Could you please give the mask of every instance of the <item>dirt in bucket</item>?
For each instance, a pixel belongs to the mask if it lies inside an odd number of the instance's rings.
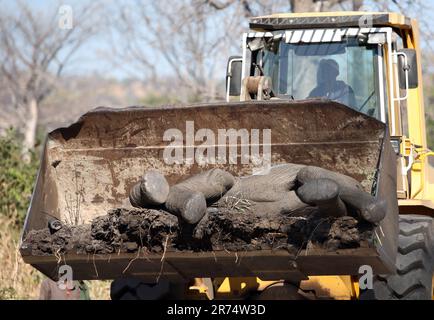
[[[22,247],[32,255],[58,255],[66,253],[87,254],[108,254],[124,252],[136,252],[141,248],[153,253],[161,253],[165,250],[170,251],[217,251],[221,250],[232,251],[247,251],[267,249],[284,249],[294,254],[298,253],[303,249],[314,249],[319,248],[331,251],[347,248],[369,247],[372,238],[373,225],[350,216],[338,217],[324,217],[314,210],[307,216],[277,215],[270,216],[248,212],[210,207],[202,220],[196,225],[185,224],[176,216],[164,210],[119,208],[110,210],[104,215],[95,218],[88,224],[73,226],[63,224],[60,230],[54,232],[48,228],[30,231],[25,237]]]

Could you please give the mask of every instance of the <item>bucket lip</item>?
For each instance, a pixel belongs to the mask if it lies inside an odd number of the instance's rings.
[[[169,260],[174,259],[194,259],[200,257],[205,257],[214,259],[215,256],[223,258],[231,258],[235,255],[238,255],[246,257],[271,256],[290,257],[297,257],[293,254],[284,249],[263,249],[252,251],[246,251],[240,252],[222,250],[206,251],[180,250],[168,250],[165,255],[165,259]],[[375,246],[364,246],[366,247],[350,248],[340,248],[332,251],[328,251],[325,249],[311,249],[307,251],[313,254],[306,255],[305,253],[306,249],[303,249],[301,253],[297,256],[309,256],[311,257],[319,254],[323,256],[340,256],[344,255],[353,256],[362,253],[366,255],[366,256],[377,257],[378,253]],[[93,255],[95,260],[107,260],[111,256],[110,261],[128,259],[138,256],[136,252],[128,253],[103,254],[99,253],[91,254],[79,254],[74,249],[72,250],[61,254],[68,258],[70,262],[88,262],[88,256]],[[23,256],[29,263],[33,263],[36,259],[40,262],[46,262],[57,261],[57,258],[53,255],[34,255],[27,253],[25,249],[19,249],[22,250]],[[161,261],[162,253],[147,253],[147,258]]]
[[[42,148],[40,155],[40,162],[37,171],[35,179],[33,182],[32,189],[33,190],[31,195],[28,208],[27,207],[25,218],[19,239],[19,245],[20,253],[26,235],[29,229],[30,219],[30,214],[32,209],[32,205],[37,195],[36,194],[37,184],[42,178],[43,173],[45,165],[46,157],[46,147],[49,139],[47,134],[44,143],[44,148]]]
[[[261,105],[268,106],[279,105],[277,106],[286,105],[290,106],[297,105],[315,104],[324,105],[328,105],[333,104],[340,108],[349,108],[356,112],[364,115],[368,118],[369,116],[337,101],[324,98],[308,98],[310,99],[290,100],[283,99],[261,100],[239,101],[227,102],[223,101],[219,102],[220,101],[204,103],[178,104],[170,104],[158,106],[134,105],[123,107],[98,106],[83,114],[80,118],[84,116],[96,113],[105,112],[109,111],[110,112],[118,113],[133,111],[143,110],[143,109],[151,111],[158,110],[165,110],[190,109],[209,107],[229,107],[238,106],[240,107],[252,105]]]
[[[238,111],[244,110],[248,111],[250,106],[262,106],[265,108],[269,108],[287,106],[301,106],[312,105],[312,107],[331,107],[343,110],[351,109],[355,116],[361,116],[377,123],[384,128],[387,128],[386,124],[375,118],[334,100],[322,98],[308,98],[310,99],[294,100],[287,100],[279,99],[226,102],[194,103],[185,105],[183,104],[177,104],[165,105],[154,107],[133,105],[131,106],[122,107],[98,106],[81,115],[77,120],[72,122],[68,125],[57,128],[49,132],[47,136],[52,137],[59,133],[73,130],[74,127],[79,127],[90,117],[103,113],[117,114],[128,113],[138,111],[146,111],[150,112],[166,110],[168,111],[187,110],[192,110],[204,108],[238,108]]]
[[[181,278],[200,277],[216,277],[221,276],[224,269],[226,276],[234,277],[239,276],[239,272],[248,268],[248,272],[257,274],[261,272],[267,274],[284,271],[293,272],[300,272],[305,275],[320,275],[335,274],[339,275],[356,274],[362,262],[366,262],[385,272],[388,268],[374,247],[364,247],[351,249],[339,249],[335,251],[328,251],[324,250],[310,251],[307,256],[303,250],[297,257],[282,249],[276,250],[272,249],[243,252],[227,252],[223,251],[205,252],[167,252],[164,261],[169,268],[162,276],[176,275]],[[133,260],[137,259],[137,253],[103,254],[85,254],[65,253],[62,257],[74,270],[74,278],[81,280],[95,279],[113,279],[122,273],[125,277],[130,274],[130,269],[124,275],[122,271]],[[59,265],[56,256],[41,256],[23,255],[23,260],[48,276],[56,276]],[[148,278],[155,278],[158,272],[156,268],[160,269],[161,261],[161,254],[150,254],[145,257],[139,257],[147,263],[139,263],[132,272],[132,275],[139,273]],[[238,269],[236,257],[241,261],[248,261],[253,262],[275,259],[274,266],[259,270],[257,266],[252,268],[252,263],[241,264],[242,269]],[[193,270],[189,270],[190,275],[179,272],[184,265],[197,265],[206,261],[211,265],[200,274]],[[98,275],[94,274],[94,269],[98,267]]]

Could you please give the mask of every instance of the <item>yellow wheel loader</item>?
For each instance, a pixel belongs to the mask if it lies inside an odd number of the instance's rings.
[[[421,60],[417,22],[400,14],[377,12],[328,12],[324,13],[280,14],[251,18],[249,31],[242,38],[242,56],[228,58],[226,84],[226,102],[185,106],[170,106],[157,108],[133,107],[122,109],[98,108],[82,116],[77,122],[66,128],[59,128],[48,135],[31,203],[25,223],[21,252],[24,260],[52,279],[60,278],[59,267],[70,265],[74,280],[116,279],[112,286],[112,297],[123,298],[159,297],[159,291],[170,291],[186,298],[237,299],[252,297],[270,299],[431,299],[434,259],[434,172],[428,158],[434,154],[426,146]],[[282,249],[235,252],[224,250],[209,252],[171,251],[145,254],[120,252],[108,255],[66,252],[43,256],[34,254],[24,240],[32,231],[44,228],[52,218],[71,223],[86,223],[112,209],[128,205],[128,192],[145,169],[159,169],[171,183],[176,183],[186,176],[212,168],[222,168],[237,176],[250,175],[258,164],[254,161],[243,161],[238,151],[255,149],[270,150],[268,159],[262,158],[262,165],[289,163],[319,166],[354,178],[374,197],[385,202],[387,209],[386,217],[372,227],[370,240],[356,248],[327,249],[303,247],[295,254]],[[196,163],[199,144],[189,136],[205,132],[220,133],[221,129],[240,133],[240,138],[228,143],[236,154],[228,162]],[[168,162],[164,154],[170,140],[171,132],[179,133],[181,162]],[[242,140],[242,130],[259,133],[259,139]],[[206,146],[217,152],[223,141],[211,139]],[[264,143],[267,131],[271,139]]]

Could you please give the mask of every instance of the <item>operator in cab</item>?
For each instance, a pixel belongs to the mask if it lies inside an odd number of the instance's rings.
[[[317,72],[317,85],[309,94],[308,98],[325,98],[339,102],[353,108],[356,107],[355,95],[353,89],[343,81],[337,79],[339,72],[339,65],[335,60],[331,59],[323,59],[320,60]]]

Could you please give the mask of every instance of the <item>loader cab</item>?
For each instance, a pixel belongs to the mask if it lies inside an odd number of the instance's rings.
[[[264,96],[275,99],[301,100],[315,98],[323,98],[337,101],[360,112],[368,115],[388,124],[392,136],[404,134],[407,129],[406,105],[409,89],[417,87],[417,75],[416,51],[406,45],[405,35],[393,24],[386,21],[391,18],[390,14],[373,14],[369,26],[363,25],[362,12],[352,13],[329,13],[312,17],[290,14],[253,18],[250,23],[251,31],[244,34],[242,46],[244,51],[242,57],[232,57],[228,63],[227,100],[234,100],[235,94],[239,100],[257,99],[256,95],[250,93],[245,79],[252,77],[265,77],[271,94]]]
[[[303,29],[267,32],[252,32],[245,35],[245,53],[243,60],[245,65],[243,78],[263,76],[268,78],[271,83],[271,96],[277,99],[300,100],[315,98],[321,98],[333,100],[387,123],[388,105],[389,101],[387,91],[387,71],[385,61],[387,32],[392,30],[374,28],[375,30],[368,29],[363,32],[356,28]]]

